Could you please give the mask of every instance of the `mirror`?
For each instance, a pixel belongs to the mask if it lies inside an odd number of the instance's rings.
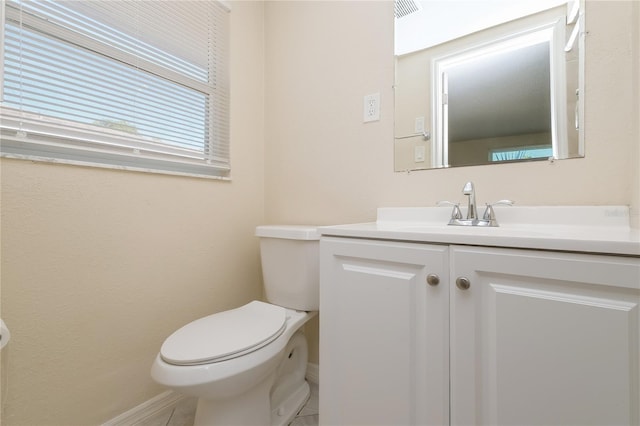
[[[482,1],[396,0],[395,46],[396,53],[394,171],[407,171],[435,168],[581,157],[584,151],[583,140],[584,91],[583,87],[584,37],[578,37],[584,30],[584,0]]]

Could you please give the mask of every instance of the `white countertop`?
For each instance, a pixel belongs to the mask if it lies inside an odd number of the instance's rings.
[[[348,237],[419,242],[536,249],[640,256],[640,230],[629,229],[629,212],[626,206],[604,206],[500,207],[496,206],[495,211],[500,227],[485,227],[447,226],[452,208],[445,207],[378,208],[377,222],[319,227],[320,233],[324,236]]]

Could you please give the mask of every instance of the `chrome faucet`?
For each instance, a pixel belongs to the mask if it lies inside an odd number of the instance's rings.
[[[468,203],[467,218],[472,220],[478,218],[477,211],[474,184],[469,180],[464,186],[462,191],[464,195],[468,196]]]
[[[449,205],[453,206],[453,210],[448,225],[463,226],[486,227],[495,227],[499,226],[495,216],[494,205],[513,205],[513,202],[509,200],[501,200],[494,203],[487,203],[485,211],[482,218],[478,218],[475,189],[473,182],[469,181],[464,186],[462,191],[464,195],[468,196],[468,206],[466,219],[463,219],[458,203],[454,203],[446,201],[441,201],[436,204],[440,206]]]

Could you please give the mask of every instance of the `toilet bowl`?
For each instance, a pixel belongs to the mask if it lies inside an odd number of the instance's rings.
[[[178,392],[199,398],[194,426],[237,425],[287,425],[310,397],[309,386],[305,379],[307,360],[307,343],[301,327],[318,312],[318,235],[314,227],[284,226],[257,227],[256,233],[261,239],[264,281],[267,298],[271,303],[254,301],[235,309],[214,314],[194,321],[177,330],[165,340],[152,366],[151,375],[155,381]]]

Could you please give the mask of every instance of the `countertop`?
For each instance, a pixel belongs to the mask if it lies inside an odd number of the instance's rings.
[[[511,207],[495,208],[500,227],[447,226],[451,208],[435,207],[379,208],[376,222],[350,224],[320,227],[319,231],[324,236],[348,237],[429,243],[471,245],[578,252],[623,255],[640,257],[640,230],[629,228],[629,212],[626,206],[572,206],[568,207],[556,206],[544,207]]]

